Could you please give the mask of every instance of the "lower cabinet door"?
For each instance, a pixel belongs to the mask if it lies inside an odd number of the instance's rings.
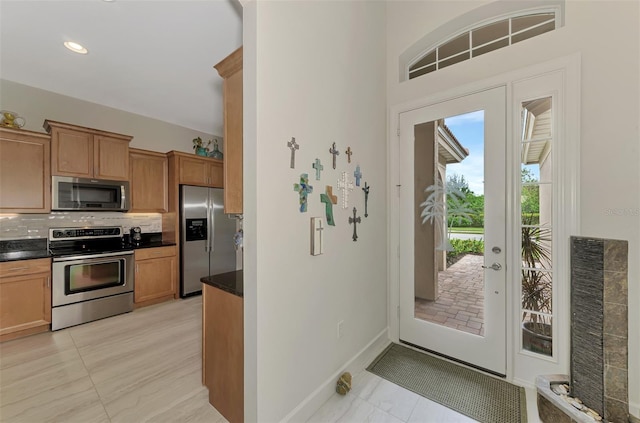
[[[0,341],[8,340],[29,334],[49,330],[51,319],[51,301],[50,272],[20,276],[0,277]]]
[[[175,255],[170,257],[165,257],[142,260],[136,260],[136,268],[134,294],[134,299],[135,303],[139,303],[164,297],[173,296],[176,290],[177,260]]]

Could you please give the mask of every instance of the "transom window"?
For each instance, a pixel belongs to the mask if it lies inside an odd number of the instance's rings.
[[[419,57],[408,67],[409,79],[415,78],[472,58],[516,43],[545,33],[555,29],[557,20],[555,11],[546,11],[512,16],[488,23],[483,24],[459,34],[438,45]]]

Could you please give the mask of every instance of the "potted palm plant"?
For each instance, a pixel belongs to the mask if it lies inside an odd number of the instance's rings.
[[[550,230],[534,224],[534,214],[523,216],[521,258],[523,263],[521,274],[522,306],[523,310],[522,322],[523,340],[523,347],[528,350],[547,355],[552,355],[552,329],[550,317],[538,313],[551,314],[552,298],[552,283],[551,274],[546,270],[550,267],[551,259],[551,246]]]

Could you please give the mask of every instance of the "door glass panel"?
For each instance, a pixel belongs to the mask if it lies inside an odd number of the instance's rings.
[[[549,356],[553,354],[552,344],[553,294],[553,275],[552,236],[553,232],[552,205],[553,192],[552,175],[553,118],[551,97],[522,102],[521,117],[521,131],[522,137],[520,141],[521,171],[520,197],[521,215],[521,273],[522,349]]]
[[[122,265],[123,267],[123,260],[117,260],[101,263],[90,263],[66,266],[66,285],[65,293],[66,295],[114,286],[122,284],[123,276]]]
[[[484,336],[485,331],[484,312],[485,308],[484,253],[484,111],[480,110],[418,125],[415,129],[414,162],[416,220],[414,228],[415,304],[414,317],[426,321],[475,335]]]

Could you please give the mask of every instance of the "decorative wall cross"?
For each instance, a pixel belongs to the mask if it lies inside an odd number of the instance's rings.
[[[295,151],[299,149],[299,144],[297,144],[294,137],[292,137],[291,141],[287,143],[287,146],[291,149],[290,168],[295,168]]]
[[[339,179],[337,183],[338,189],[342,189],[342,208],[344,209],[348,208],[348,193],[354,189],[353,182],[349,181],[347,172],[342,172],[341,179]]]
[[[334,155],[333,156],[333,169],[336,169],[336,156],[339,155],[339,151],[336,148],[336,146],[335,141],[332,145],[332,148],[329,149],[330,154]]]
[[[322,169],[323,171],[323,166],[321,163],[320,159],[316,158],[314,164],[313,162],[312,166],[316,171],[316,180],[320,180],[320,176]]]
[[[322,222],[322,217],[311,217],[311,232],[310,255],[315,256],[323,254],[323,232],[324,228]]]
[[[360,186],[360,181],[362,177],[362,175],[359,164],[358,166],[357,164],[356,170],[354,171],[355,183],[356,186]]]
[[[325,204],[326,219],[328,225],[335,226],[335,223],[333,215],[333,204],[337,204],[337,196],[334,196],[332,192],[332,186],[326,186],[326,193],[320,193],[321,202]]]
[[[304,173],[300,175],[300,183],[295,183],[293,187],[295,191],[299,193],[299,199],[300,209],[299,207],[300,212],[307,212],[307,195],[313,192],[313,187],[308,184],[308,174]]]
[[[357,223],[361,223],[361,219],[360,217],[356,217],[357,211],[357,210],[354,206],[353,211],[353,218],[349,216],[349,224],[353,224],[353,234],[352,238],[354,242],[357,241],[358,237],[356,230]]]
[[[365,186],[361,189],[364,191],[365,195],[365,218],[368,217],[368,198],[370,186],[365,181]]]
[[[351,163],[351,156],[353,153],[350,147],[350,145],[345,152],[345,153],[348,157],[348,163]]]

